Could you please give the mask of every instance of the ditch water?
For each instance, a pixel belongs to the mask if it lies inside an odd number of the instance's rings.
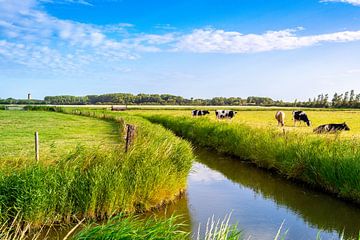
[[[360,207],[328,195],[288,181],[276,175],[255,167],[251,164],[204,150],[199,149],[197,157],[197,161],[194,165],[191,173],[188,178],[188,186],[186,196],[156,215],[168,215],[174,212],[183,215],[183,221],[189,225],[193,233],[197,233],[200,222],[204,231],[207,220],[214,215],[216,219],[222,218],[227,214],[231,213],[231,223],[236,223],[247,239],[274,239],[283,222],[282,232],[288,231],[285,239],[311,239],[315,240],[320,231],[321,239],[339,239],[344,231],[345,239],[358,237],[360,227]]]

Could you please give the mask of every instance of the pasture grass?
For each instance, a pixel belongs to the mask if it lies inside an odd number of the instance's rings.
[[[154,125],[140,117],[132,116],[117,116],[101,112],[87,110],[83,111],[55,108],[56,111],[70,114],[50,113],[37,111],[28,113],[18,112],[9,114],[8,122],[12,122],[10,114],[19,114],[25,117],[18,122],[19,128],[27,129],[22,124],[29,124],[26,116],[47,116],[54,125],[61,126],[63,120],[70,119],[74,126],[78,126],[77,120],[81,123],[101,120],[108,130],[108,135],[103,135],[110,144],[104,144],[100,141],[95,144],[80,145],[76,147],[66,142],[67,135],[63,135],[62,130],[51,131],[52,127],[49,127],[49,134],[55,139],[62,139],[65,146],[71,146],[69,152],[58,157],[50,163],[41,161],[37,164],[30,159],[23,158],[27,164],[23,167],[10,171],[6,169],[0,169],[0,221],[6,222],[21,213],[23,221],[36,225],[56,223],[69,223],[76,219],[86,218],[99,220],[108,218],[120,212],[129,213],[150,210],[176,198],[186,185],[186,179],[191,167],[194,157],[191,146],[188,142],[182,140],[169,131],[158,125]],[[129,152],[125,153],[123,146],[123,131],[125,122],[137,125],[137,134],[135,140]],[[76,140],[87,138],[87,131],[91,134],[92,128],[90,123],[84,130],[74,130],[74,136],[78,136]],[[112,144],[116,138],[122,143]],[[114,131],[119,132],[118,136],[113,135]],[[84,136],[80,136],[78,132],[84,132]],[[12,135],[15,143],[17,135]],[[7,147],[4,151],[13,151]],[[82,115],[84,116],[73,116],[72,114]],[[16,116],[14,122],[20,118]],[[5,130],[9,132],[14,130]]]
[[[287,128],[284,133],[281,128],[277,128],[273,112],[239,112],[235,119],[219,121],[212,116],[200,117],[190,117],[191,112],[183,112],[179,111],[157,112],[144,111],[140,113],[135,111],[131,113],[140,115],[148,119],[152,122],[160,124],[198,145],[212,148],[220,152],[236,156],[253,162],[261,167],[274,170],[288,178],[300,180],[313,186],[347,199],[360,203],[360,141],[356,136],[359,132],[356,120],[360,116],[356,113],[346,112],[328,112],[329,115],[321,115],[324,113],[308,113],[309,117],[316,123],[320,121],[335,121],[347,117],[350,122],[351,133],[332,134],[320,135],[314,134],[307,127]],[[331,116],[330,120],[324,117]]]
[[[320,109],[321,110],[308,109],[305,111],[312,123],[312,127],[307,127],[305,123],[297,123],[295,128],[292,118],[292,111],[297,109],[285,109],[281,109],[285,114],[285,131],[293,131],[303,133],[312,133],[314,128],[320,125],[331,123],[341,123],[346,122],[351,130],[347,132],[342,132],[341,135],[344,138],[355,138],[360,137],[360,111],[358,110],[340,109],[342,110]],[[282,132],[282,128],[277,128],[277,122],[275,118],[275,114],[279,109],[275,108],[255,109],[248,110],[246,109],[236,109],[238,112],[236,116],[231,120],[223,120],[229,123],[234,123],[245,124],[252,127],[265,128],[275,128]],[[152,115],[165,115],[185,117],[191,117],[191,110],[157,110],[155,111],[151,110],[144,109],[140,110],[130,110],[132,114],[145,116]],[[209,119],[213,121],[217,121],[215,114],[214,109],[210,109],[210,115],[200,117]],[[234,109],[232,108],[221,107],[218,109]],[[202,107],[197,109],[203,109]],[[209,109],[205,107],[204,109]]]
[[[40,155],[42,163],[51,164],[54,160],[58,159],[72,151],[79,145],[90,147],[107,146],[116,146],[121,144],[119,137],[119,127],[115,122],[109,121],[104,121],[92,118],[86,118],[64,114],[39,111],[0,111],[0,137],[1,141],[0,148],[0,170],[10,165],[20,167],[35,161],[34,154],[34,132],[38,130],[40,139]]]

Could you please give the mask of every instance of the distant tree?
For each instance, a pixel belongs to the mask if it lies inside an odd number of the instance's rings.
[[[347,107],[349,103],[349,92],[347,92],[349,91],[345,92],[342,102],[342,107]]]
[[[337,94],[339,93],[335,93],[333,98],[332,101],[332,107],[338,107],[340,103],[341,99],[341,97]]]
[[[358,108],[360,107],[360,94],[356,94],[355,101],[354,102],[354,106]]]
[[[350,91],[349,104],[347,104],[351,107],[355,106],[354,105],[355,97],[355,91],[353,90]]]
[[[325,94],[325,96],[323,100],[323,104],[322,102],[323,107],[327,108],[328,106],[329,108],[329,95],[327,94]]]

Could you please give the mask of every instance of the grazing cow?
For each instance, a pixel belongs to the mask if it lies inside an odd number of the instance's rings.
[[[203,116],[209,114],[210,114],[210,112],[206,110],[193,110],[192,112],[192,116]]]
[[[284,124],[285,118],[285,113],[282,111],[278,111],[275,116],[275,117],[278,122],[278,127],[280,124],[283,128],[285,124],[285,122]]]
[[[350,129],[346,123],[345,122],[341,124],[328,124],[322,125],[314,129],[314,133],[319,133],[317,134],[326,133],[334,133],[340,131],[349,131]]]
[[[237,112],[232,110],[215,110],[215,112],[217,119],[222,119],[226,118],[231,119],[237,114]]]
[[[306,126],[311,126],[311,122],[308,118],[308,117],[305,112],[301,111],[293,111],[293,115],[294,125],[294,127],[297,121],[301,122],[302,121],[306,123],[308,125]]]

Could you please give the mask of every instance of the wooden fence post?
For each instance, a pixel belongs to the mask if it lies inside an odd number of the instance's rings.
[[[127,129],[126,133],[126,137],[125,152],[129,152],[128,151],[131,145],[132,144],[135,137],[135,134],[136,130],[135,126],[130,124],[126,124]]]
[[[35,132],[35,158],[38,163],[39,160],[39,136],[38,132]]]

